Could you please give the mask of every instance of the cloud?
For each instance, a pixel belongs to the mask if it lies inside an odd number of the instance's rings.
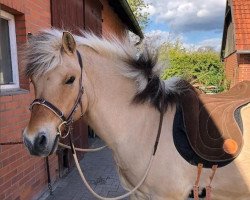
[[[151,31],[146,33],[145,36],[149,38],[151,38],[151,40],[162,40],[160,41],[164,42],[169,40],[170,33],[167,31],[157,30],[153,30]]]
[[[209,39],[205,39],[201,41],[196,43],[192,43],[184,42],[183,45],[186,49],[196,50],[204,48],[211,48],[218,52],[220,52],[221,48],[221,43],[222,39],[220,38],[211,38]]]
[[[214,50],[219,51],[220,51],[221,45],[221,40],[223,39],[219,38],[215,37],[216,38],[211,38],[202,40],[196,43],[186,42],[186,38],[181,34],[176,35],[167,31],[157,30],[152,30],[146,33],[145,34],[145,39],[147,44],[152,46],[152,47],[156,48],[160,47],[163,43],[167,43],[172,42],[177,40],[183,43],[183,46],[188,49],[196,49],[204,47],[212,47]]]
[[[156,8],[153,6],[149,4],[147,8],[143,8],[141,11],[141,13],[147,13],[150,15],[148,16],[153,16],[156,12]]]
[[[157,0],[145,0],[149,5],[147,12],[149,12],[152,19],[157,23],[165,23],[170,26],[172,30],[179,32],[196,31],[200,31],[215,30],[222,29],[225,11],[226,0],[208,0],[204,1],[200,0]]]
[[[168,42],[171,40],[171,35],[168,31],[156,30],[152,30],[150,31],[145,33],[145,37],[144,42],[145,43],[148,45],[149,45],[154,48],[156,48],[160,47],[163,43]]]
[[[221,45],[222,39],[220,38],[210,38],[212,39],[207,39],[202,41],[197,44],[197,46],[202,47],[211,47],[215,49],[216,51],[220,51],[221,47]]]

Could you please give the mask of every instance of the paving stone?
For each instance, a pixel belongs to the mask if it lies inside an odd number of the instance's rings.
[[[92,153],[86,153],[84,157],[80,162],[80,164],[89,183],[94,190],[96,192],[100,195],[106,197],[114,197],[122,195],[126,193],[126,192],[122,187],[118,177],[111,150],[106,148],[101,151]],[[51,195],[46,198],[41,198],[36,200],[97,200],[88,190],[82,181],[76,169],[73,169],[66,177],[60,179],[56,189],[54,190],[53,195]],[[105,144],[99,139],[95,139],[94,141],[90,141],[93,143],[92,148],[102,146]],[[129,198],[125,198],[124,200],[129,200]],[[192,200],[191,198],[187,200]]]
[[[107,148],[103,150],[98,152],[90,153],[86,153],[84,157],[80,162],[81,168],[82,168],[87,179],[93,189],[100,195],[106,197],[113,197],[121,195],[126,192],[121,186],[113,159],[111,150]],[[88,191],[86,187],[83,183],[76,169],[73,169],[67,176],[61,179],[57,185],[57,187],[54,191],[52,195],[43,200],[96,200],[96,198]],[[105,144],[99,139],[95,139],[91,148],[102,146]],[[37,200],[42,200],[41,198]]]

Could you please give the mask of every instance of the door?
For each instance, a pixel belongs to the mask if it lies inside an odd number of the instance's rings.
[[[70,31],[76,34],[79,34],[81,29],[82,30],[90,31],[100,36],[102,35],[102,14],[103,6],[99,0],[51,0],[51,11],[52,25],[53,27]],[[84,124],[83,120],[79,120],[74,123],[74,131],[73,133],[75,146],[81,148],[88,148],[88,128],[86,124]],[[68,168],[73,165],[73,161],[70,155],[70,151],[59,149],[58,153],[59,159],[59,166],[61,173],[59,174],[63,175],[64,171],[68,171],[64,168]],[[67,143],[67,140],[62,141]],[[82,156],[81,154],[77,156]]]
[[[99,0],[85,0],[85,20],[84,22],[85,26],[85,30],[88,31],[92,32],[99,36],[103,35],[102,34],[102,14],[103,6]]]
[[[81,32],[78,30],[84,29],[84,0],[51,0],[52,23],[52,26],[60,29],[64,29],[70,31],[74,33],[78,34]]]

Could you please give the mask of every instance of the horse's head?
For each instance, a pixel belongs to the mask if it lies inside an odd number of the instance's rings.
[[[81,56],[76,49],[76,43],[73,36],[69,32],[64,32],[62,37],[54,37],[50,34],[45,32],[31,38],[26,51],[26,73],[31,79],[34,86],[35,94],[35,99],[31,106],[31,117],[28,125],[23,132],[24,142],[26,146],[32,155],[46,156],[52,153],[56,150],[58,141],[58,128],[60,132],[66,127],[65,124],[77,119],[81,116],[82,112],[85,112],[87,105],[86,95],[81,92],[83,92],[82,88],[83,80],[82,82],[83,71],[81,61]]]

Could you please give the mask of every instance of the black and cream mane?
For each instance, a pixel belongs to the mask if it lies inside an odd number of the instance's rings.
[[[161,104],[165,110],[168,104],[175,103],[177,100],[181,92],[185,89],[186,85],[178,78],[174,78],[164,81],[160,80],[160,75],[161,67],[158,62],[157,55],[151,53],[146,49],[140,54],[138,56],[138,50],[126,38],[122,40],[115,38],[117,37],[102,38],[89,33],[82,32],[82,36],[74,36],[76,40],[77,46],[84,45],[88,46],[95,50],[101,55],[115,59],[119,59],[123,62],[125,67],[121,70],[121,74],[131,79],[135,80],[137,87],[137,91],[133,99],[133,102],[138,103],[142,103],[149,102],[158,109],[161,109]],[[30,38],[23,52],[24,54],[24,60],[26,67],[25,73],[29,77],[36,76],[40,76],[53,69],[57,66],[62,63],[62,31],[55,29],[49,29],[51,30],[46,30]]]

